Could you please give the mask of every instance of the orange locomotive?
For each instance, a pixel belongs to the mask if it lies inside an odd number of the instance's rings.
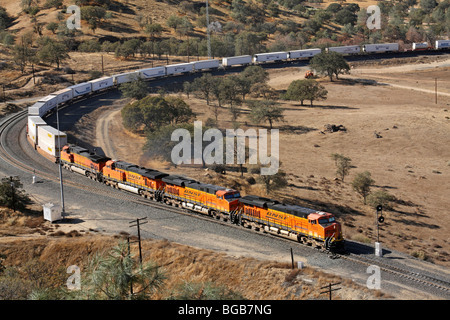
[[[111,160],[108,157],[89,152],[87,149],[77,146],[69,146],[64,146],[60,156],[60,160],[63,167],[73,172],[77,172],[97,181],[102,181],[102,170],[105,165],[106,161]]]
[[[169,175],[158,171],[145,168],[122,161],[109,160],[111,161],[107,161],[103,169],[103,182],[108,185],[135,193],[147,198],[155,200],[161,200],[165,184],[160,180],[164,177]]]
[[[205,214],[216,217],[218,219],[228,220],[230,213],[236,210],[238,206],[238,202],[240,195],[238,191],[215,185],[201,183],[197,181],[180,176],[171,175],[162,179],[165,183],[164,201],[168,204],[182,207]]]
[[[232,221],[247,227],[253,227],[258,230],[261,230],[294,239],[302,243],[319,246],[328,249],[342,248],[344,241],[340,224],[335,221],[335,217],[330,213],[326,213],[295,205],[287,205],[271,199],[255,196],[245,196],[239,200],[240,205],[238,210],[232,214]]]
[[[240,225],[293,239],[305,244],[319,246],[328,249],[338,249],[343,248],[344,242],[340,225],[332,214],[298,206],[283,204],[275,200],[257,196],[249,195],[241,198],[239,191],[219,186],[203,183],[181,176],[171,175],[125,162],[113,160],[107,157],[90,152],[86,149],[75,146],[65,146],[62,151],[60,160],[65,168],[104,183],[113,187],[129,191],[154,200],[163,202],[170,205],[181,207]]]

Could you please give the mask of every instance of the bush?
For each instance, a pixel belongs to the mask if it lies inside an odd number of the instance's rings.
[[[395,199],[395,197],[384,190],[379,190],[370,194],[367,198],[367,203],[373,207],[375,209],[378,205],[382,205],[383,209],[390,210],[392,209],[392,203]]]
[[[0,186],[0,206],[5,206],[11,209],[17,210],[21,210],[25,209],[25,206],[31,202],[29,197],[22,188],[23,186],[19,178],[15,177],[6,177],[1,179]]]
[[[85,52],[98,52],[102,50],[102,46],[97,40],[93,39],[91,40],[85,41],[81,43],[78,47],[78,51]]]

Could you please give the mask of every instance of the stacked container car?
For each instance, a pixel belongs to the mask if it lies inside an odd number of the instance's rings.
[[[253,62],[256,63],[275,62],[284,61],[282,60],[287,60],[289,56],[288,52],[273,52],[269,53],[265,53],[255,54],[253,58]]]
[[[168,65],[164,68],[166,68],[166,75],[168,76],[180,74],[189,73],[193,71],[194,69],[194,63],[181,63],[179,64]]]
[[[157,67],[144,69],[138,70],[137,73],[138,73],[140,78],[145,80],[160,77],[164,77],[166,74],[166,70],[164,66],[160,66],[162,67]]]
[[[205,60],[194,62],[193,61],[195,71],[199,71],[211,69],[216,69],[220,67],[220,61],[216,59],[212,59],[214,60]]]
[[[114,81],[113,77],[103,77],[101,78],[89,81],[92,87],[91,88],[92,92],[96,92],[106,90],[114,86]]]
[[[28,115],[31,116],[36,116],[43,117],[54,111],[52,110],[56,108],[58,99],[57,98],[57,97],[53,95],[50,95],[43,98],[42,98],[28,109]]]
[[[41,117],[37,116],[30,116],[28,117],[28,121],[27,128],[28,136],[32,143],[35,149],[38,143],[38,127],[41,126],[46,126],[47,124]]]
[[[64,104],[65,103],[73,99],[73,90],[69,88],[65,88],[54,93],[52,95],[56,96],[57,101],[56,101],[58,105]]]
[[[86,83],[82,83],[74,85],[70,87],[68,87],[72,90],[73,94],[73,99],[76,98],[80,98],[91,93],[92,91],[92,84],[88,82],[84,82]]]
[[[250,55],[241,55],[243,56],[225,57],[222,60],[222,67],[229,67],[241,65],[243,66],[248,65],[252,63],[252,56]]]
[[[314,49],[310,49],[298,50],[289,51],[289,59],[306,59],[314,57],[316,55],[321,53],[321,49],[316,49],[318,48]]]
[[[360,46],[356,45],[351,45],[349,46],[344,46],[330,47],[325,50],[328,52],[336,52],[344,55],[349,54],[357,54],[361,52],[361,50]]]
[[[125,83],[131,82],[137,80],[139,75],[135,72],[127,72],[129,73],[125,73],[114,75],[112,76],[114,85],[118,86],[119,85]]]
[[[440,50],[446,49],[450,49],[450,40],[436,40],[435,45],[435,49]]]
[[[38,140],[38,145],[41,150],[56,158],[60,157],[60,152],[67,143],[67,136],[65,133],[47,125],[47,126],[42,125],[38,127],[37,134]]]
[[[363,51],[367,53],[377,53],[394,52],[398,52],[399,50],[399,44],[397,43],[385,43],[383,44],[367,44],[363,46]]]

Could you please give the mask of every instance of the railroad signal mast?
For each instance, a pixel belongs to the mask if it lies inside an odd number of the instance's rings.
[[[377,236],[377,240],[375,243],[375,255],[379,257],[382,257],[382,249],[381,244],[379,241],[379,224],[384,222],[384,218],[382,214],[382,205],[378,205],[376,208],[376,222]]]

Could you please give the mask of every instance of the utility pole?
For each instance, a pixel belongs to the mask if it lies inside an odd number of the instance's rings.
[[[293,250],[294,249],[290,248],[291,258],[291,268],[294,269],[294,259]]]
[[[209,12],[209,7],[208,0],[206,0],[206,14],[207,32],[207,45],[208,55],[208,59],[211,59],[211,47],[210,30]]]
[[[324,294],[328,293],[330,302],[332,299],[332,293],[333,291],[337,291],[341,289],[342,288],[332,288],[332,287],[340,284],[340,282],[338,283],[333,283],[335,284],[329,283],[329,285],[319,288],[322,289],[328,289],[321,292],[320,293],[320,294]]]
[[[10,180],[11,190],[12,203],[13,211],[16,212],[15,197],[15,190],[13,178],[14,177],[10,176]]]
[[[437,104],[437,99],[438,95],[437,90],[437,78],[435,78],[435,104]]]
[[[61,156],[61,144],[60,137],[61,131],[60,133],[59,118],[59,107],[58,109],[59,104],[57,102],[56,111],[57,122],[58,140],[58,147],[59,155],[57,158],[59,169],[60,188],[61,192],[61,212],[62,220],[66,219],[65,218],[65,209],[64,196],[63,179],[62,175]]]
[[[140,262],[142,268],[142,250],[141,243],[140,226],[149,222],[147,221],[142,222],[140,221],[145,220],[148,218],[146,217],[142,218],[139,218],[135,220],[129,222],[130,224],[135,223],[135,224],[129,226],[132,227],[137,227],[138,236],[139,250]]]
[[[130,243],[130,239],[131,238],[127,237],[128,249],[128,255],[130,258],[131,254]],[[133,295],[133,284],[131,279],[130,281],[130,293],[132,297]]]

